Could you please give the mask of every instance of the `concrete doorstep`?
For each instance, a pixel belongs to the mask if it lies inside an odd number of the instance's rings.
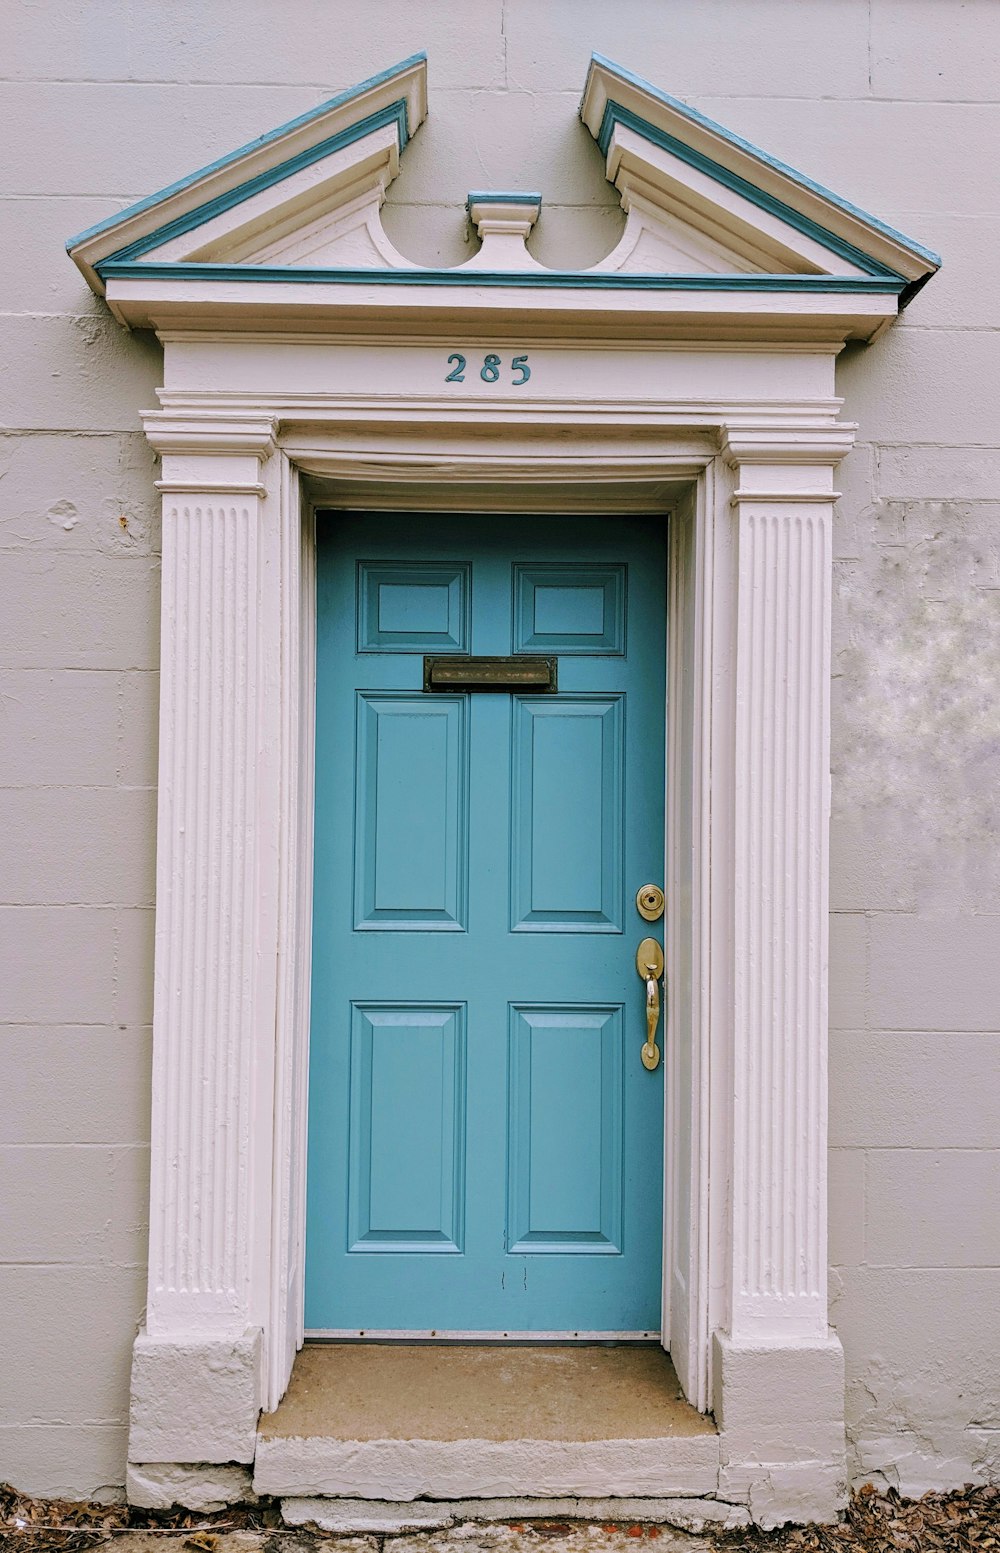
[[[553,1347],[309,1344],[298,1355],[287,1392],[274,1413],[263,1415],[258,1425],[253,1477],[254,1491],[280,1499],[293,1518],[310,1519],[348,1514],[351,1502],[389,1503],[380,1519],[398,1517],[407,1505],[433,1503],[447,1522],[528,1515],[588,1515],[578,1504],[662,1504],[681,1497],[699,1501],[716,1495],[721,1447],[715,1424],[684,1401],[671,1361],[658,1347]],[[594,1517],[618,1522],[633,1513],[594,1509]],[[485,1501],[507,1507],[491,1518],[480,1507]]]

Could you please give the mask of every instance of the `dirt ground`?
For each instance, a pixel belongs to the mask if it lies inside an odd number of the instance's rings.
[[[909,1501],[865,1488],[855,1495],[842,1521],[837,1525],[777,1530],[707,1531],[693,1535],[667,1525],[596,1524],[587,1522],[464,1523],[449,1530],[382,1536],[346,1536],[284,1526],[276,1502],[237,1507],[212,1515],[134,1510],[125,1505],[67,1503],[32,1499],[0,1484],[0,1553],[74,1553],[112,1543],[111,1553],[481,1553],[635,1553],[638,1541],[655,1542],[655,1553],[887,1553],[1000,1553],[1000,1487],[981,1487]]]

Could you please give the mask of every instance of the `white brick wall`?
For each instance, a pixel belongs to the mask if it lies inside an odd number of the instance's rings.
[[[424,262],[458,262],[468,253],[463,207],[469,187],[539,187],[546,203],[532,246],[544,263],[588,265],[611,247],[622,218],[576,107],[591,49],[607,53],[943,252],[946,266],[882,342],[843,353],[839,383],[861,438],[843,473],[837,548],[832,960],[831,1227],[835,1320],[846,1349],[855,1470],[916,1489],[999,1472],[1000,1159],[995,1105],[1000,1069],[1000,892],[996,800],[1000,694],[1000,185],[992,174],[1000,125],[1000,7],[992,0],[810,0],[544,0],[285,1],[276,35],[272,0],[10,0],[0,70],[0,225],[8,255],[0,304],[0,788],[0,1175],[0,1476],[36,1491],[82,1493],[123,1483],[128,1354],[142,1310],[149,1053],[158,576],[154,476],[137,413],[153,405],[162,362],[154,339],[126,335],[90,294],[61,249],[67,235],[420,47],[430,52],[431,111],[393,187],[385,224],[403,251]]]

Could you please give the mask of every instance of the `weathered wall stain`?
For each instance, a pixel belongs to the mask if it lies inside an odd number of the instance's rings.
[[[860,819],[879,847],[902,846],[914,871],[920,905],[928,909],[957,909],[964,901],[978,910],[1000,911],[1000,874],[995,865],[1000,822],[1000,504],[886,500],[858,516],[861,556],[835,563],[836,651],[836,709],[832,759],[834,813]]]

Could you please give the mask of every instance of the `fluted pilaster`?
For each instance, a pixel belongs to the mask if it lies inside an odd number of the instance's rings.
[[[164,457],[161,685],[150,1248],[147,1330],[151,1338],[164,1334],[239,1335],[249,1325],[254,1224],[253,1087],[260,999],[258,928],[261,866],[260,716],[265,651],[260,594],[263,507],[259,465],[267,443],[233,447],[224,429],[202,429],[206,446],[176,447],[177,432],[156,427],[169,450]]]
[[[844,451],[845,432],[839,428],[826,439],[811,435],[789,445],[748,437],[730,440],[728,455],[739,471],[735,502],[738,547],[733,845],[733,1067],[730,1333],[735,1340],[811,1340],[827,1334],[826,1121],[831,523],[833,466]]]

